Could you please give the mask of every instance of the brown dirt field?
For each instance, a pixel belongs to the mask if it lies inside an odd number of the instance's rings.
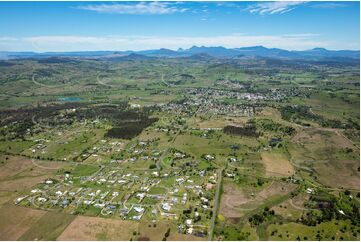
[[[331,164],[325,163],[325,162],[317,164],[313,167],[317,173],[318,181],[323,184],[327,186],[338,188],[343,187],[343,188],[358,189],[359,191],[360,185],[360,177],[358,172],[356,171],[359,166],[359,161],[351,160],[345,160],[343,161],[338,161]]]
[[[207,237],[204,238],[195,236],[193,235],[182,234],[173,232],[174,233],[171,233],[167,240],[172,241],[202,241],[207,240]]]
[[[306,130],[301,130],[303,131],[298,132],[292,139],[293,142],[298,143],[306,143],[304,142],[311,143],[315,143],[322,142],[322,138],[320,134],[316,133],[317,134],[313,134],[309,133],[309,130],[305,131]]]
[[[1,161],[4,161],[4,164],[0,168],[0,180],[16,179],[20,177],[31,176],[33,177],[46,174],[50,174],[58,169],[70,164],[64,163],[45,161],[35,160],[34,162],[30,159],[25,157],[19,156],[14,156],[2,155],[0,158]],[[8,156],[8,160],[4,159]]]
[[[13,198],[15,198],[17,193],[10,191],[6,191],[2,190],[1,192],[0,190],[0,207],[4,206],[2,205],[8,202],[13,200]]]
[[[337,129],[327,128],[306,128],[296,134],[293,138],[292,141],[296,143],[309,144],[311,145],[314,144],[325,146],[329,146],[333,147],[344,148],[350,147],[350,148],[354,147],[353,143],[349,140],[342,136],[341,131]]]
[[[0,208],[0,240],[16,240],[24,233],[35,223],[46,213],[45,211],[32,209],[13,205],[14,204],[9,204]]]
[[[55,171],[58,169],[63,168],[63,167],[71,165],[67,162],[57,161],[52,161],[40,160],[36,160],[34,161],[36,165],[40,166],[39,168],[47,169]]]
[[[308,200],[309,196],[309,195],[305,193],[301,193],[296,196],[296,197],[288,199],[282,203],[272,207],[276,214],[280,215],[285,218],[292,219],[296,219],[300,218],[303,213],[308,211],[308,209],[304,208],[304,203]]]
[[[246,203],[241,206],[240,209],[251,210],[257,206],[261,204],[266,200],[273,197],[278,196],[282,196],[287,194],[294,190],[297,186],[297,185],[291,183],[287,183],[283,182],[273,181],[273,182],[258,193],[255,195],[254,199],[253,199]]]
[[[16,195],[17,195],[22,192],[28,191],[31,187],[43,181],[50,176],[45,174],[46,175],[39,175],[34,177],[28,176],[12,180],[0,181],[0,188],[1,186],[0,194],[3,192],[11,192]]]
[[[263,200],[275,195],[285,195],[293,190],[297,187],[297,185],[290,183],[279,182],[275,181],[276,182],[273,182],[267,187],[257,194],[256,195],[255,200]]]
[[[230,183],[225,183],[223,187],[223,193],[221,198],[220,209],[220,214],[227,218],[236,218],[240,217],[240,213],[238,212],[236,208],[241,205],[251,200],[251,198],[244,192],[238,187],[234,184]]]
[[[293,167],[285,156],[281,154],[275,153],[262,153],[261,156],[265,166],[266,172],[266,176],[269,177],[287,177],[293,175],[295,172],[294,167]]]
[[[243,211],[252,210],[258,206],[262,204],[263,201],[274,196],[279,196],[286,195],[297,187],[297,185],[289,183],[276,182],[272,182],[272,183],[256,194],[254,198],[249,195],[242,190],[242,188],[238,187],[234,184],[230,183],[225,183],[222,196],[220,207],[220,214],[221,214],[228,219],[233,219],[241,217],[243,215]]]
[[[304,208],[304,204],[309,200],[310,196],[309,194],[305,193],[301,193],[294,197],[295,198],[289,199],[293,202],[291,202],[295,207],[300,208]]]
[[[27,158],[19,156],[1,155],[0,160],[4,162],[4,164],[0,166],[0,179],[4,179],[4,178],[18,174],[20,172],[30,168],[33,166],[30,160]],[[5,160],[7,156],[8,160]]]
[[[332,136],[330,142],[338,147],[345,148],[347,147],[354,148],[354,146],[353,142],[346,138],[347,137],[342,136],[342,132],[338,130],[334,129],[333,132],[336,134]]]
[[[68,241],[75,240],[128,240],[133,236],[133,231],[137,231],[139,224],[135,222],[118,220],[100,218],[98,217],[94,217],[78,216],[63,232],[56,240],[64,240]]]

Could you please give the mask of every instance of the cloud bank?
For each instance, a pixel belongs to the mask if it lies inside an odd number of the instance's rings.
[[[223,46],[229,48],[260,45],[267,47],[288,49],[289,50],[302,50],[316,47],[335,48],[338,43],[332,43],[320,40],[319,35],[310,33],[305,33],[301,34],[267,35],[250,35],[238,34],[211,36],[201,36],[197,37],[181,36],[107,36],[103,37],[87,36],[37,36],[20,38],[6,37],[0,37],[0,50],[15,51],[35,51],[39,52],[56,51],[78,51],[101,50],[143,50],[150,49],[167,48],[175,50],[179,48],[188,48],[194,45],[201,46]],[[357,44],[343,47],[347,49],[358,49]]]

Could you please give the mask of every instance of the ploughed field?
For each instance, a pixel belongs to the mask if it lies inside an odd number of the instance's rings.
[[[140,58],[134,59],[87,60],[62,58],[55,62],[51,59],[11,60],[0,66],[0,184],[0,239],[5,240],[299,240],[360,240],[359,201],[359,67],[353,63],[323,62],[274,62],[260,58],[248,59],[244,57],[230,59],[176,58]]]

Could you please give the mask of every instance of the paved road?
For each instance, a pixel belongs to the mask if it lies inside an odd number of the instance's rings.
[[[208,240],[211,241],[213,240],[214,229],[215,223],[217,216],[220,200],[220,194],[222,182],[223,176],[223,170],[225,169],[219,169],[218,172],[218,181],[215,195],[215,199],[213,209],[213,216],[212,216],[210,228]]]
[[[163,153],[160,157],[157,163],[156,164],[158,170],[160,170],[161,167],[160,164],[166,156],[169,151],[169,150],[172,146],[172,145],[179,134],[181,130],[179,130],[174,136],[172,140],[169,142],[169,146]]]

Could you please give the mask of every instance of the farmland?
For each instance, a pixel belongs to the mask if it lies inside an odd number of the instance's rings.
[[[0,186],[0,239],[5,240],[285,240],[360,240],[359,201],[360,164],[359,159],[359,66],[353,63],[306,61],[284,62],[280,65],[271,59],[239,57],[235,58],[206,58],[199,56],[172,58],[149,58],[139,55],[111,58],[37,58],[6,60],[0,67]]]

